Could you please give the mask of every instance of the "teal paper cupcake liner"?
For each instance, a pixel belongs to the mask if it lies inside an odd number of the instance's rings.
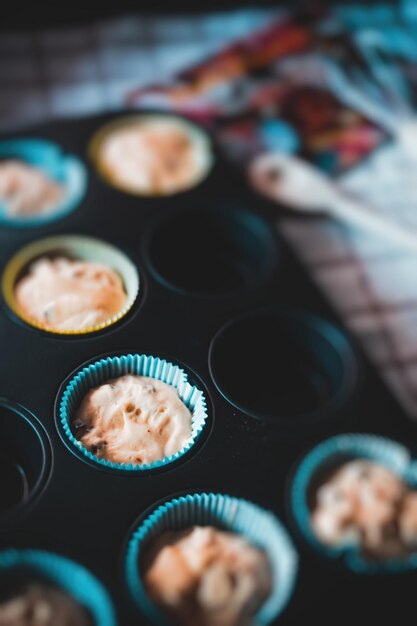
[[[62,218],[70,213],[78,207],[85,195],[87,186],[87,171],[81,160],[73,155],[64,154],[59,146],[51,142],[37,139],[18,139],[0,141],[0,160],[9,158],[23,161],[42,170],[45,174],[64,186],[65,190],[64,198],[55,208],[46,214],[35,216],[18,216],[8,215],[6,203],[0,201],[0,225],[22,228],[44,225]]]
[[[312,482],[319,472],[334,468],[349,460],[357,458],[369,460],[384,466],[401,478],[410,486],[417,488],[417,464],[412,459],[409,452],[404,446],[389,439],[377,436],[365,434],[346,434],[330,438],[316,447],[304,458],[297,471],[291,488],[291,503],[294,517],[302,533],[311,545],[325,556],[332,559],[342,559],[348,568],[357,573],[371,574],[376,573],[394,573],[410,570],[417,568],[417,552],[403,559],[388,559],[376,562],[365,560],[356,546],[329,547],[320,541],[313,532],[310,522],[311,511],[308,505],[308,496]]]
[[[137,606],[156,624],[167,625],[167,620],[148,596],[140,573],[140,561],[149,544],[165,531],[171,530],[178,531],[194,525],[210,525],[222,529],[238,533],[247,538],[250,542],[264,550],[268,557],[272,571],[272,592],[257,614],[256,625],[268,625],[281,614],[292,595],[296,580],[298,565],[298,556],[287,532],[273,514],[243,499],[220,494],[202,493],[178,497],[161,505],[144,520],[133,534],[128,545],[125,564],[125,572],[128,588]]]
[[[84,567],[64,557],[48,552],[33,550],[19,550],[11,549],[0,553],[0,575],[15,569],[30,572],[43,577],[59,588],[68,593],[93,616],[94,626],[117,626],[116,616],[110,597],[102,584]]]
[[[71,379],[62,396],[59,412],[61,425],[67,440],[71,445],[70,449],[76,452],[99,466],[116,470],[135,472],[151,470],[165,466],[178,460],[190,450],[201,434],[207,420],[207,413],[206,402],[203,392],[188,382],[186,373],[181,368],[158,357],[135,354],[126,355],[104,358],[85,367]],[[100,459],[82,445],[72,433],[70,425],[74,415],[88,391],[113,379],[127,374],[140,375],[154,378],[174,387],[177,391],[180,398],[192,414],[192,434],[181,450],[172,455],[148,464],[135,464],[115,463],[104,459]]]

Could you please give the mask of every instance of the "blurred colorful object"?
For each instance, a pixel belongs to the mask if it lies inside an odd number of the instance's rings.
[[[233,159],[243,164],[260,152],[273,149],[290,153],[298,153],[329,173],[334,174],[359,162],[387,139],[387,132],[335,95],[330,84],[326,84],[325,65],[315,84],[310,76],[303,85],[303,75],[295,77],[283,70],[286,61],[292,58],[321,55],[347,63],[355,46],[337,24],[324,21],[310,23],[288,20],[275,22],[265,30],[236,43],[206,61],[178,74],[170,84],[151,86],[133,91],[128,98],[129,104],[140,107],[156,107],[174,110],[192,117],[209,127],[215,134],[228,155]],[[315,60],[315,66],[320,68],[320,61]]]

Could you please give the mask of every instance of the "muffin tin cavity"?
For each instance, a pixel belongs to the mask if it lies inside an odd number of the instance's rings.
[[[0,575],[1,591],[5,591],[7,587],[13,592],[15,584],[18,588],[22,583],[35,582],[52,585],[66,593],[78,603],[85,611],[91,626],[117,626],[116,618],[113,606],[107,591],[99,581],[84,567],[64,557],[48,552],[37,550],[17,550],[11,549],[0,553]]]
[[[51,460],[51,452],[49,440],[42,426],[34,416],[20,405],[11,402],[0,397],[0,524],[11,519],[13,513],[20,512],[36,499],[44,487],[50,470]]]
[[[60,186],[62,190],[62,195],[56,204],[43,213],[16,213],[8,211],[8,201],[0,199],[0,225],[15,227],[19,228],[41,226],[65,217],[79,206],[85,195],[87,187],[87,171],[82,161],[75,156],[66,154],[62,151],[61,147],[52,142],[38,139],[11,139],[0,142],[0,164],[7,162],[19,163],[35,168],[52,181]],[[35,197],[40,190],[36,189]]]
[[[198,207],[170,213],[151,229],[147,243],[147,252],[149,264],[154,274],[162,283],[183,293],[210,296],[217,296],[238,292],[256,285],[268,276],[276,258],[276,244],[273,233],[263,219],[247,211],[221,206],[213,209]]]
[[[341,559],[347,567],[357,573],[396,573],[417,568],[417,551],[413,550],[404,558],[394,557],[371,559],[362,556],[359,546],[351,545],[329,546],[318,539],[312,528],[311,515],[319,486],[346,463],[355,460],[369,461],[387,469],[407,484],[413,491],[417,489],[417,463],[412,458],[409,451],[402,445],[390,439],[368,434],[346,434],[333,437],[321,443],[308,453],[298,467],[291,486],[291,505],[293,514],[299,529],[306,540],[320,553],[330,559]]]
[[[97,239],[80,235],[59,235],[35,241],[22,248],[8,263],[2,277],[2,289],[4,299],[10,310],[21,320],[29,325],[47,332],[60,335],[81,335],[101,330],[117,322],[129,312],[137,298],[140,286],[140,281],[137,269],[130,259],[120,250],[108,243]],[[77,330],[60,328],[56,328],[46,322],[44,324],[27,314],[19,305],[15,296],[15,289],[20,279],[26,276],[31,265],[42,257],[49,259],[54,259],[58,257],[101,264],[112,270],[121,277],[124,290],[127,296],[124,305],[117,313],[101,323],[84,326]]]
[[[168,622],[148,596],[143,581],[143,558],[153,541],[166,531],[175,531],[184,530],[193,526],[211,526],[243,535],[254,545],[265,551],[272,571],[272,591],[258,613],[257,623],[266,625],[272,623],[284,610],[292,595],[297,576],[298,556],[285,529],[273,514],[246,500],[217,493],[190,494],[169,500],[159,506],[144,519],[140,519],[128,545],[125,563],[125,569],[127,584],[133,599],[138,607],[153,623],[169,626]]]
[[[333,417],[349,401],[356,386],[358,374],[356,359],[352,348],[340,330],[320,318],[302,312],[276,308],[260,310],[242,316],[225,325],[215,336],[210,346],[209,365],[214,382],[226,399],[239,409],[254,417],[297,428],[301,422],[312,423]]]

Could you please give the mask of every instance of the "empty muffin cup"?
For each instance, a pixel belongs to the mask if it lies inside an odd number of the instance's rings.
[[[90,157],[99,173],[105,181],[120,190],[128,193],[145,196],[168,196],[194,187],[207,176],[212,166],[213,158],[211,143],[205,132],[193,123],[179,116],[161,113],[143,113],[120,118],[104,126],[94,135],[89,148]]]
[[[318,535],[313,527],[312,518],[313,512],[318,503],[317,498],[318,490],[326,488],[326,507],[333,506],[331,513],[337,515],[337,523],[341,522],[344,531],[354,523],[349,520],[349,512],[339,508],[345,504],[345,494],[337,495],[336,499],[328,500],[332,496],[327,486],[340,475],[340,470],[357,461],[374,464],[384,472],[378,479],[380,484],[376,485],[381,502],[377,500],[371,502],[373,495],[368,487],[364,495],[371,504],[372,514],[378,516],[377,523],[386,523],[387,536],[380,536],[381,542],[388,541],[392,549],[395,532],[400,528],[398,520],[394,523],[384,517],[391,515],[391,504],[386,498],[391,494],[395,497],[395,490],[402,489],[401,485],[414,492],[417,488],[417,478],[416,463],[403,445],[385,438],[368,434],[343,434],[331,438],[318,445],[307,454],[297,469],[291,488],[291,505],[294,517],[303,536],[318,552],[330,559],[338,559],[354,572],[362,574],[393,573],[417,569],[417,497],[413,499],[414,515],[411,521],[414,538],[414,548],[407,553],[399,556],[394,553],[371,557],[364,554],[361,545],[365,536],[362,530],[360,535],[356,532],[331,545]],[[392,512],[396,514],[403,510],[400,502],[395,501],[392,507]],[[358,471],[369,473],[369,467],[350,469],[350,473]],[[326,530],[331,531],[334,527],[326,523]],[[372,532],[372,540],[376,537],[374,528]],[[384,475],[387,469],[391,475]],[[347,518],[341,519],[339,513]],[[364,517],[365,512],[359,514]]]
[[[269,625],[283,612],[291,597],[295,585],[297,573],[298,556],[285,529],[273,514],[243,499],[215,493],[201,493],[178,497],[166,502],[158,507],[139,523],[128,544],[125,565],[126,581],[133,600],[153,623],[165,625],[169,623],[161,611],[150,598],[147,592],[143,578],[144,572],[143,559],[152,543],[167,531],[178,531],[185,530],[193,526],[209,526],[241,535],[267,555],[271,572],[271,592],[256,616],[256,624]]]
[[[322,319],[304,312],[275,308],[267,308],[246,314],[233,320],[220,329],[212,340],[209,352],[209,365],[212,377],[218,389],[229,402],[245,413],[259,419],[300,432],[302,424],[304,433],[309,427],[335,417],[345,407],[352,396],[358,382],[358,368],[355,354],[347,338],[337,327]]]
[[[41,423],[28,411],[20,405],[0,397],[0,524],[8,522],[18,513],[23,511],[32,504],[41,493],[45,486],[51,468],[51,450],[48,437]]]
[[[10,549],[0,553],[0,600],[4,602],[15,594],[16,590],[31,584],[44,585],[64,593],[76,603],[74,607],[79,607],[77,613],[82,618],[82,622],[92,626],[116,626],[116,618],[113,606],[109,596],[103,585],[84,567],[68,559],[53,553],[36,550],[20,550]],[[47,621],[41,623],[53,623]]]
[[[90,237],[79,235],[59,235],[35,241],[22,248],[8,263],[2,276],[2,289],[4,299],[10,310],[21,320],[36,328],[59,335],[81,335],[101,330],[115,324],[128,313],[137,299],[140,283],[137,268],[125,254],[109,243]]]
[[[16,139],[0,141],[0,225],[22,228],[40,226],[65,217],[79,206],[85,196],[87,185],[87,171],[80,159],[73,155],[65,154],[61,147],[49,141],[36,139]]]
[[[152,272],[160,282],[180,292],[206,296],[219,296],[238,292],[256,286],[269,276],[276,261],[276,242],[275,237],[268,224],[260,217],[248,211],[224,206],[212,208],[201,207],[171,213],[156,224],[149,232],[145,247],[149,265]]]
[[[124,355],[104,358],[82,368],[70,381],[65,388],[59,401],[59,412],[58,425],[64,441],[72,452],[84,460],[91,462],[96,466],[124,472],[140,472],[146,470],[152,470],[166,466],[178,460],[188,453],[201,435],[207,420],[206,400],[202,391],[188,382],[187,375],[182,368],[157,357],[140,354],[128,354]],[[105,385],[114,386],[115,380],[126,376],[138,376],[147,378],[143,382],[150,386],[153,392],[152,380],[160,381],[176,392],[175,399],[190,416],[189,433],[182,441],[181,447],[162,458],[147,463],[138,459],[128,462],[115,462],[100,453],[107,450],[104,445],[111,446],[105,441],[86,447],[81,440],[85,429],[83,423],[78,423],[77,411],[89,392]],[[136,422],[141,427],[137,432],[142,446],[156,446],[156,439],[163,435],[162,430],[168,426],[167,420],[173,422],[174,418],[165,405],[149,406],[150,399],[148,395],[142,407],[136,406],[129,397],[128,405],[121,405],[120,413],[113,419],[118,420],[122,415],[123,423],[134,427]],[[142,428],[150,410],[152,417],[153,426],[149,423],[147,434],[143,435]],[[145,456],[145,451],[137,450],[138,457]],[[123,451],[119,446],[118,454],[122,455]],[[119,395],[116,402],[122,402]],[[143,436],[148,441],[143,444]],[[134,436],[130,430],[130,439]]]

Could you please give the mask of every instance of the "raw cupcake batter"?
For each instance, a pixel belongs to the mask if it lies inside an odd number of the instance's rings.
[[[30,217],[53,212],[54,208],[58,207],[64,196],[64,187],[49,177],[41,169],[16,160],[0,160],[0,202],[5,204],[7,215],[12,216]]]
[[[175,388],[156,379],[140,376],[126,375],[109,381],[105,384],[89,391],[78,410],[72,425],[75,435],[83,445],[98,457],[118,463],[148,464],[174,454],[182,449],[192,434],[192,414],[179,397]]]
[[[200,143],[195,141],[185,126],[175,120],[165,119],[149,119],[124,125],[111,131],[104,139],[99,149],[98,160],[104,172],[112,182],[129,191],[152,195],[173,193],[192,186],[201,175],[206,167],[207,156]]]
[[[127,295],[124,290],[122,281],[119,275],[109,267],[96,263],[74,260],[62,257],[52,258],[42,257],[31,265],[27,274],[19,280],[15,288],[16,303],[24,315],[40,324],[46,329],[58,331],[80,331],[96,326],[109,320],[123,309],[127,301]]]
[[[144,576],[145,585],[151,598],[174,619],[182,626],[248,626],[254,623],[254,617],[271,591],[271,571],[266,555],[238,534],[218,530],[212,527],[202,527],[196,526],[184,532],[174,532],[164,533],[151,548]]]
[[[42,584],[34,583],[29,585],[20,592],[8,599],[0,602],[0,626],[92,626],[92,622],[84,609],[74,600],[65,593],[56,588]]]
[[[357,545],[365,555],[374,558],[404,556],[417,547],[417,492],[411,491],[406,483],[385,467],[366,460],[355,460],[345,464],[320,486],[316,495],[316,504],[312,513],[311,521],[314,532],[322,542],[331,546]]]

